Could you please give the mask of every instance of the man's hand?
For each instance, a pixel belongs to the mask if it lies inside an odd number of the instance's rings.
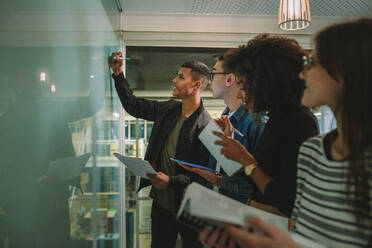
[[[203,169],[195,167],[190,166],[179,162],[177,162],[178,164],[186,170],[193,172],[197,174],[202,177],[208,181],[213,184],[215,184],[217,180],[217,175],[214,173],[210,171]]]
[[[159,189],[164,189],[168,187],[170,179],[167,175],[161,172],[157,172],[157,174],[147,174],[147,175],[150,179],[151,184],[156,188]]]
[[[123,59],[122,52],[115,52],[110,56],[117,58],[115,59],[110,59],[109,62],[110,66],[113,71],[115,76],[116,76],[122,73]]]

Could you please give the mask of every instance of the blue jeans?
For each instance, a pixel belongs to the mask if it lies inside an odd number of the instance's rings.
[[[234,199],[243,203],[246,203],[249,198],[251,198],[255,188],[253,183],[250,178],[249,178],[245,175],[241,173],[236,174],[230,177],[223,173],[222,176],[222,183],[219,192],[224,195]]]

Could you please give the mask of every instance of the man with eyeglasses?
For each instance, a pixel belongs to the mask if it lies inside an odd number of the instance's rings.
[[[236,76],[233,72],[229,72],[224,69],[224,56],[219,56],[213,68],[211,80],[211,88],[214,98],[223,99],[227,106],[223,112],[221,119],[220,118],[222,126],[229,125],[228,119],[234,129],[231,134],[234,139],[242,143],[247,149],[247,150],[252,152],[260,138],[264,127],[264,123],[254,116],[245,108],[244,99],[244,92],[241,92],[241,84],[239,84]],[[210,167],[215,168],[217,172],[221,171],[222,179],[219,192],[241,202],[246,203],[251,196],[254,189],[253,185],[244,173],[245,172],[239,172],[229,178],[220,166],[212,156],[210,158]]]
[[[210,87],[215,98],[219,99],[223,99],[227,106],[223,112],[221,118],[216,121],[225,132],[225,134],[230,135],[235,139],[242,143],[246,147],[248,151],[252,152],[261,136],[265,124],[259,120],[257,116],[253,116],[246,108],[244,102],[244,93],[234,73],[226,71],[223,66],[224,60],[224,56],[219,56],[216,62],[211,73],[211,82]],[[205,170],[191,169],[205,178],[208,178],[211,183],[219,187],[218,191],[223,194],[229,197],[244,203],[250,198],[254,190],[254,187],[250,178],[245,175],[244,172],[239,172],[230,177],[220,168],[220,164],[216,162],[215,158],[211,155],[209,163],[209,167],[215,169],[217,173],[222,172],[217,176]]]
[[[129,88],[129,84],[122,73],[122,53],[113,53],[110,62],[117,92],[124,109],[133,117],[154,121],[154,124],[145,156],[145,160],[149,161],[158,172],[154,174],[148,174],[150,180],[141,179],[139,190],[152,184],[150,195],[154,200],[151,214],[152,248],[159,248],[174,247],[179,233],[182,240],[182,247],[202,248],[203,246],[198,240],[198,233],[176,221],[176,215],[182,199],[184,191],[187,185],[194,181],[204,185],[208,185],[207,181],[198,175],[193,173],[170,161],[170,157],[197,164],[208,165],[209,153],[197,137],[211,119],[209,113],[204,109],[200,94],[210,81],[210,70],[204,63],[195,61],[184,63],[173,80],[174,85],[172,94],[181,101],[172,100],[161,102],[136,97]]]

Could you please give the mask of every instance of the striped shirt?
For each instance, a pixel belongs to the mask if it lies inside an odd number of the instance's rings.
[[[368,243],[372,236],[372,226],[365,226],[369,224],[358,225],[347,203],[347,192],[346,188],[348,161],[332,161],[327,158],[324,147],[324,139],[325,135],[311,138],[304,142],[300,148],[298,160],[297,187],[296,197],[292,217],[296,222],[295,232],[328,247],[368,247]],[[369,181],[370,196],[372,193],[372,179],[370,176]],[[369,165],[372,166],[372,159]],[[372,218],[372,213],[369,217]]]

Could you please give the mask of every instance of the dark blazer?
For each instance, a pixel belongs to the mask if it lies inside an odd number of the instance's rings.
[[[172,100],[162,102],[135,97],[129,87],[129,85],[123,74],[116,76],[113,75],[117,92],[123,107],[129,114],[137,118],[145,119],[154,122],[145,156],[145,160],[149,161],[155,169],[159,168],[158,163],[160,163],[160,156],[165,140],[176,125],[178,119],[181,115],[182,107],[182,103],[178,101]],[[198,138],[200,133],[211,119],[210,115],[204,108],[202,102],[198,109],[188,118],[184,122],[180,131],[176,148],[176,158],[186,161],[207,166],[210,154],[207,149]],[[176,206],[178,209],[186,186],[194,181],[204,185],[209,185],[206,180],[194,173],[190,172],[175,164],[175,176],[170,177],[169,187],[176,189]],[[146,179],[142,179],[138,190],[150,185],[150,181]]]

